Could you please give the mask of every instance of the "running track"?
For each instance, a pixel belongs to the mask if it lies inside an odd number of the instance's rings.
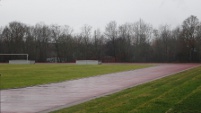
[[[43,85],[31,87],[17,89],[1,90],[1,113],[38,113],[36,112],[43,113],[48,112],[66,107],[67,107],[81,103],[99,97],[120,91],[127,88],[131,87],[151,81],[176,73],[198,66],[200,64],[158,64],[157,66],[141,69],[130,71],[110,74],[80,79],[58,83]]]

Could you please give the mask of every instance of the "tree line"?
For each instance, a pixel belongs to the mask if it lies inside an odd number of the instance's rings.
[[[81,33],[73,33],[73,28],[66,25],[65,26],[53,25],[48,25],[41,23],[39,23],[33,26],[27,25],[23,23],[14,21],[9,23],[9,24],[0,28],[0,54],[29,53],[29,59],[38,62],[45,62],[53,60],[57,62],[73,62],[77,59],[93,59],[100,60],[104,62],[201,62],[201,23],[197,17],[192,15],[183,21],[181,25],[176,27],[172,29],[169,25],[163,25],[156,29],[149,24],[145,22],[141,19],[139,21],[132,23],[127,23],[119,25],[114,21],[109,22],[106,26],[104,32],[102,32],[98,29],[96,30],[92,30],[92,27],[88,25],[84,25],[81,29]],[[0,56],[0,62],[6,62],[10,59],[19,59],[19,56]]]

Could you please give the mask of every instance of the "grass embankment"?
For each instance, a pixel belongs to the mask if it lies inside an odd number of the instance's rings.
[[[111,65],[79,65],[59,64],[45,64],[25,65],[18,65],[0,64],[0,74],[2,75],[1,82],[1,89],[17,88],[22,87],[32,86],[41,84],[45,84],[49,83],[58,82],[80,78],[99,75],[104,74],[118,72],[131,70],[148,67],[152,65],[135,65],[131,64]]]
[[[110,95],[90,101],[82,104],[78,105],[65,109],[63,109],[59,111],[55,111],[54,113],[201,113],[201,67],[199,67],[194,69],[177,74],[158,80],[149,83],[125,90],[115,94]]]

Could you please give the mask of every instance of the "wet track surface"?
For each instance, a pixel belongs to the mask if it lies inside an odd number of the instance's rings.
[[[189,69],[199,65],[197,64],[158,64],[157,66],[141,69],[130,71],[110,74],[80,79],[69,81],[44,85],[37,86],[17,89],[3,90],[1,92],[1,113],[26,113],[47,112],[65,107],[68,107],[77,104],[99,97],[109,94],[117,92],[127,88],[131,87],[157,79]]]

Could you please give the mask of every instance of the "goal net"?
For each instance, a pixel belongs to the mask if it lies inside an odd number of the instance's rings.
[[[28,59],[29,55],[27,54],[0,54],[0,62],[5,63],[10,61],[11,60],[27,60],[28,62],[29,57]]]

